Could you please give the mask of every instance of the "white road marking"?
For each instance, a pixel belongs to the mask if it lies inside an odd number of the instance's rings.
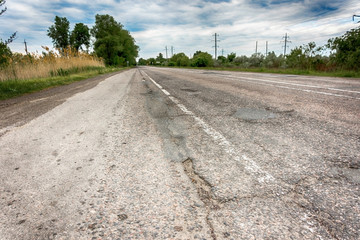
[[[272,83],[288,85],[302,87],[304,87],[322,89],[333,91],[339,91],[343,92],[350,93],[360,94],[360,91],[355,91],[343,89],[334,88],[329,86],[320,86],[304,84],[292,83],[280,81],[267,80],[263,79],[246,77],[237,76],[233,76],[219,73],[218,77],[219,76],[221,76],[225,78],[232,79],[254,83],[254,81],[268,82]],[[302,91],[315,93],[333,96],[339,97],[343,97],[347,98],[356,99],[360,100],[360,98],[339,94],[328,93],[319,91],[315,91],[297,88],[291,88],[282,86],[267,84],[262,84],[276,87],[289,89]],[[197,71],[195,71],[187,70],[187,72],[200,73]],[[180,68],[175,70],[180,71]],[[204,71],[200,72],[204,73]],[[249,73],[247,74],[251,74],[253,73]]]
[[[191,116],[195,120],[196,124],[200,126],[203,130],[206,133],[213,138],[213,140],[221,146],[222,146],[226,153],[232,157],[238,162],[243,165],[248,172],[256,178],[259,183],[266,183],[275,181],[275,178],[269,173],[261,168],[256,162],[245,155],[239,156],[234,145],[230,142],[219,132],[213,128],[192,112],[186,108],[183,104],[181,104],[179,100],[174,97],[160,85],[144,72],[144,74],[162,91],[169,97],[171,101],[175,103],[185,114]]]
[[[330,93],[312,90],[289,87],[271,84],[267,83],[263,83],[255,82],[253,80],[257,81],[268,82],[272,82],[280,84],[297,85],[301,85],[299,84],[295,84],[280,82],[267,80],[255,79],[255,78],[233,77],[226,76],[225,78],[232,80],[235,79],[239,81],[243,81],[252,83],[257,84],[271,86],[281,88],[294,90],[307,92],[319,94],[332,96],[339,97],[354,99],[360,100],[360,98],[350,96],[346,95]],[[302,85],[304,86],[316,88],[321,88],[321,87],[314,86],[308,85]],[[327,88],[322,88],[324,89],[329,89]],[[240,79],[240,78],[244,78],[245,79]],[[348,90],[343,90],[346,91]]]
[[[312,88],[325,89],[327,90],[340,91],[360,94],[360,92],[358,91],[353,91],[349,90],[341,89],[325,86],[319,86],[304,84],[291,83],[279,81],[265,80],[264,79],[252,78],[242,77],[234,76],[228,77],[230,76],[225,76],[228,78],[233,78],[238,79],[240,78],[246,80],[250,80],[268,82],[280,84],[296,86]]]
[[[341,91],[345,92],[354,93],[360,94],[360,91],[355,91],[342,89],[332,88],[327,88],[328,90]]]

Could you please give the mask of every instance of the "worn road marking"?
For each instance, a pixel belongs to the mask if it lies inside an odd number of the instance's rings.
[[[235,149],[234,145],[230,142],[219,132],[213,128],[192,112],[186,108],[183,104],[181,104],[179,100],[174,97],[159,84],[144,72],[144,75],[148,77],[161,91],[169,97],[171,101],[175,103],[185,114],[191,116],[195,120],[196,124],[200,126],[203,130],[207,134],[212,137],[212,139],[224,149],[226,153],[230,155],[236,161],[243,165],[248,172],[256,178],[259,183],[270,182],[275,181],[275,178],[269,173],[261,168],[256,162],[245,155],[244,154],[240,156]]]
[[[258,79],[254,78],[236,77],[232,77],[226,76],[225,78],[232,80],[237,79],[235,80],[248,82],[256,84],[271,86],[281,88],[293,90],[301,91],[319,94],[331,96],[347,98],[360,100],[360,98],[350,96],[346,95],[330,93],[312,90],[289,87],[271,84],[269,84],[272,83],[283,84],[299,86],[305,86],[311,88],[318,88],[330,90],[334,90],[338,91],[337,89],[331,88],[323,87],[308,85],[296,84],[267,80]],[[269,83],[263,83],[255,82],[253,81],[271,82]],[[345,90],[342,91],[346,92],[350,92],[351,91]],[[359,92],[352,91],[352,92],[359,93]]]

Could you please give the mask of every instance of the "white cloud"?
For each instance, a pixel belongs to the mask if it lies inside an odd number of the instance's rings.
[[[265,42],[269,41],[269,50],[274,51],[278,54],[282,53],[282,37],[288,32],[291,42],[290,47],[292,48],[315,40],[319,46],[323,44],[330,38],[341,35],[350,29],[359,26],[351,21],[352,14],[360,14],[360,2],[356,0],[346,0],[339,4],[335,0],[275,1],[282,3],[274,5],[274,1],[259,1],[243,0],[221,1],[189,0],[176,0],[172,1],[158,0],[95,0],[91,1],[81,0],[56,0],[52,1],[38,0],[29,1],[25,0],[10,0],[6,3],[8,10],[0,19],[1,28],[0,35],[4,38],[14,31],[18,31],[19,39],[10,46],[14,51],[23,51],[23,38],[30,39],[32,48],[41,50],[40,45],[52,45],[50,40],[46,35],[46,31],[53,22],[55,15],[66,17],[71,21],[72,25],[76,22],[82,22],[92,25],[96,14],[107,14],[111,15],[128,29],[136,40],[141,49],[140,56],[145,58],[156,57],[159,52],[165,53],[165,46],[175,46],[175,52],[183,52],[188,55],[192,54],[198,50],[207,51],[213,54],[214,48],[213,33],[220,34],[219,54],[223,48],[226,55],[234,51],[239,55],[244,54],[249,55],[255,52],[255,42],[258,41],[258,51],[265,53]],[[262,6],[265,2],[268,6]],[[328,10],[332,14],[326,14]]]

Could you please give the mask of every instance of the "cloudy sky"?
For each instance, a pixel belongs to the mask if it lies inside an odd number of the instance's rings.
[[[167,45],[169,57],[172,45],[175,53],[183,52],[187,55],[192,55],[196,50],[206,51],[214,55],[214,33],[219,34],[219,48],[218,55],[227,54],[234,52],[238,55],[250,55],[254,53],[258,41],[258,52],[265,53],[267,40],[269,51],[274,51],[277,55],[283,52],[283,38],[287,32],[290,42],[288,52],[294,47],[314,41],[319,45],[324,45],[329,38],[343,35],[346,31],[360,26],[360,23],[352,21],[352,16],[360,13],[360,0],[354,0],[191,0],[173,0],[169,1],[161,0],[74,0],[6,0],[7,11],[0,18],[0,38],[7,39],[14,31],[18,32],[16,40],[9,46],[13,51],[24,52],[24,38],[27,42],[29,51],[33,52],[37,51],[41,52],[41,46],[52,46],[52,42],[47,36],[47,29],[53,24],[55,15],[67,18],[71,23],[71,28],[77,23],[82,22],[92,27],[94,23],[96,14],[109,14],[124,25],[124,28],[130,31],[140,49],[140,57],[146,58],[155,57],[161,52],[165,56],[165,49]]]

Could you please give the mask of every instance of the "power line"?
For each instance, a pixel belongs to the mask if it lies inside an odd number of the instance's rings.
[[[284,42],[284,58],[286,55],[286,50],[288,46],[287,43],[291,43],[292,42],[287,39],[291,38],[287,35],[287,32],[284,37],[282,38],[286,40],[282,41]]]
[[[25,50],[26,54],[28,54],[27,43],[25,39],[24,40]]]
[[[166,55],[166,59],[168,59],[168,49],[166,45],[165,47]]]
[[[268,41],[266,41],[266,50],[265,57],[267,57],[268,53]]]
[[[219,41],[217,37],[220,35],[216,33],[214,34],[215,38],[215,41],[214,39],[215,43],[215,59],[217,59],[217,52],[218,44],[217,44],[220,40]]]
[[[352,19],[354,20],[352,21],[355,21],[355,17],[358,18],[360,18],[360,15],[353,15]],[[357,22],[360,23],[360,21]]]

